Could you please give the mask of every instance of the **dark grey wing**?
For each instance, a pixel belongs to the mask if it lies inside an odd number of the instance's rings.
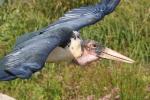
[[[30,40],[29,40],[28,44],[24,44],[22,47],[17,49],[6,56],[1,60],[0,65],[0,80],[11,80],[17,78],[17,77],[22,78],[29,78],[32,74],[33,73],[41,69],[44,65],[47,58],[49,54],[53,49],[59,45],[60,45],[67,40],[70,39],[70,33],[65,33],[61,32],[63,33],[55,33],[47,35],[48,36],[42,35],[38,36]]]
[[[78,30],[84,27],[85,26],[87,26],[95,23],[100,20],[104,18],[104,16],[109,14],[114,11],[117,5],[119,4],[120,0],[102,0],[102,2],[95,5],[84,7],[77,8],[72,10],[67,13],[57,21],[54,23],[45,28],[43,28],[43,29],[36,32],[28,33],[20,37],[17,41],[16,46],[21,43],[25,41],[30,39],[31,38],[40,34],[42,34],[48,31],[54,30],[58,29],[62,27],[67,27],[73,30]]]
[[[62,17],[57,21],[51,25],[49,27],[47,30],[54,28],[65,26],[69,27],[73,30],[78,30],[86,26],[91,25],[95,23],[104,18],[104,16],[109,14],[114,11],[117,5],[119,4],[120,0],[102,0],[102,2],[95,5],[84,7],[77,8],[72,10],[68,12]]]

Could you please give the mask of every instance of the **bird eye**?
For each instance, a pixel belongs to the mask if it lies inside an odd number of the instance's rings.
[[[95,48],[96,46],[97,48],[96,44],[91,45]]]

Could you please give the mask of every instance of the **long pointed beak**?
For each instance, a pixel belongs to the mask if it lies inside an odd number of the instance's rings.
[[[117,52],[108,48],[104,48],[103,52],[102,50],[101,52],[99,56],[99,57],[108,59],[113,60],[124,62],[129,63],[134,63],[135,61]]]

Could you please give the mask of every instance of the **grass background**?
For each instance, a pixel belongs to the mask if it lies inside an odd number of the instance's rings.
[[[33,75],[31,79],[27,80],[21,80],[19,79],[8,82],[0,82],[0,92],[4,93],[13,97],[19,100],[86,100],[88,96],[94,96],[94,100],[98,100],[99,98],[104,96],[110,93],[111,89],[116,87],[120,89],[119,94],[121,100],[143,100],[145,99],[150,100],[150,38],[150,4],[149,0],[121,0],[121,2],[114,13],[106,17],[100,22],[93,26],[87,27],[81,30],[83,38],[93,39],[109,47],[118,51],[123,54],[128,56],[137,61],[133,64],[128,64],[112,61],[106,60],[102,60],[96,63],[94,63],[85,67],[82,67],[71,64],[66,63],[56,64],[46,64],[44,68],[39,72]],[[93,4],[98,2],[98,0],[6,0],[0,7],[0,53],[1,57],[2,57],[11,51],[17,37],[27,32],[32,32],[44,27],[58,19],[61,16],[67,11],[72,8],[80,7],[80,6]]]

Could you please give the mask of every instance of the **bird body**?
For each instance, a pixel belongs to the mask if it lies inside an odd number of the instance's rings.
[[[49,55],[46,62],[55,62],[66,61],[70,62],[75,58],[77,58],[81,56],[82,55],[82,51],[81,42],[82,42],[80,38],[78,37],[80,37],[78,33],[79,32],[73,31],[74,36],[70,39],[70,43],[64,47],[65,48],[59,46],[54,49]]]
[[[50,63],[55,62],[55,63],[59,62],[68,61],[66,62],[71,62],[74,58],[69,49],[68,48],[56,47],[49,55],[46,62]]]

